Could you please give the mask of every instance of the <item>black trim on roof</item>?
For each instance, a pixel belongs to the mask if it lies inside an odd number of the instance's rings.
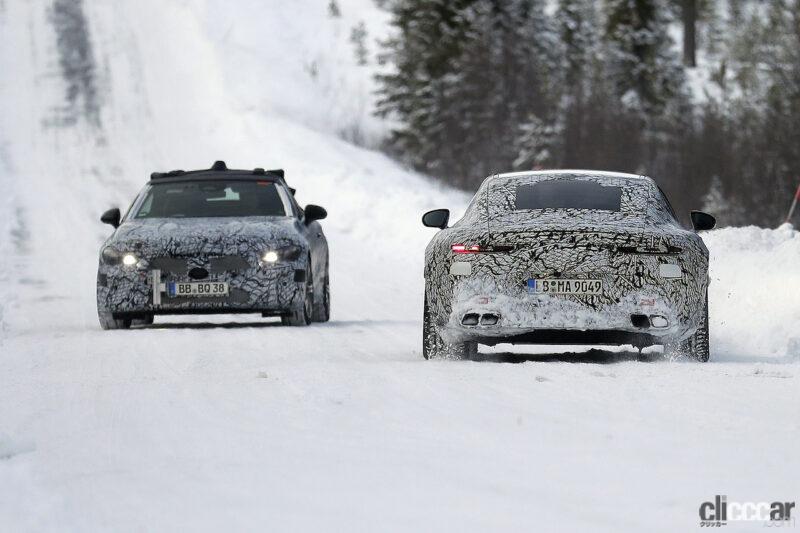
[[[229,170],[224,172],[210,171],[197,171],[185,172],[180,175],[176,175],[172,176],[164,174],[157,178],[150,180],[150,183],[168,183],[198,181],[231,180],[240,181],[267,181],[285,184],[284,180],[279,177],[279,176],[267,173],[263,175],[253,174],[252,171]]]
[[[220,161],[215,162],[210,169],[195,170],[191,171],[178,170],[174,170],[167,172],[152,172],[150,178],[150,182],[172,182],[198,180],[227,179],[246,180],[250,179],[255,180],[262,180],[279,181],[285,184],[285,173],[283,169],[266,170],[260,167],[252,170],[234,169],[229,169],[224,161]]]

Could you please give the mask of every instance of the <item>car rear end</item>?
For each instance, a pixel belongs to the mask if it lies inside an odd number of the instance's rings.
[[[452,337],[492,344],[499,342],[653,344],[659,339],[681,338],[688,335],[697,318],[698,303],[705,293],[706,278],[694,274],[705,269],[706,261],[700,251],[682,242],[678,244],[661,236],[644,233],[617,233],[552,230],[494,234],[490,245],[463,252],[458,242],[451,256],[449,275],[453,277],[451,309],[447,327]]]
[[[601,186],[615,188],[619,195],[615,209],[579,209],[574,207],[513,210],[520,180],[495,185],[493,205],[485,206],[486,218],[454,229],[440,246],[449,246],[444,255],[449,282],[450,304],[440,334],[450,342],[588,344],[633,344],[641,347],[689,337],[698,323],[707,284],[707,252],[699,239],[650,207],[654,200],[650,181],[604,180]],[[594,203],[599,191],[592,191]]]

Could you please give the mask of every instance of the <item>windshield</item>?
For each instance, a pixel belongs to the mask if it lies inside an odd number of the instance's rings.
[[[155,184],[150,187],[134,215],[135,219],[154,218],[223,217],[272,216],[287,216],[287,209],[275,183],[268,181],[248,181],[220,180]]]

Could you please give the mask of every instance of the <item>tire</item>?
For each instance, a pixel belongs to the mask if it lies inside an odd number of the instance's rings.
[[[115,319],[112,314],[113,313],[98,310],[98,316],[101,327],[104,330],[110,330],[129,329],[132,323],[132,319]]]
[[[708,362],[710,355],[709,326],[708,309],[708,296],[706,291],[704,304],[703,315],[697,330],[692,336],[682,341],[675,343],[671,343],[665,346],[665,353],[670,356],[678,355],[691,357],[699,362]]]
[[[147,314],[144,318],[140,319],[135,319],[132,321],[132,325],[144,325],[142,326],[152,325],[154,322],[154,315],[152,314]]]
[[[708,305],[708,295],[706,290],[703,314],[701,323],[694,335],[685,341],[688,354],[699,362],[708,362],[710,355],[709,322]]]
[[[323,283],[321,298],[317,302],[315,298],[311,320],[315,322],[328,322],[330,318],[330,299],[329,276],[327,270],[326,271]]]
[[[477,355],[477,343],[473,342],[447,343],[440,336],[428,304],[426,296],[425,301],[423,314],[422,355],[426,360],[435,359],[444,359],[457,360],[475,358]]]
[[[302,306],[281,317],[282,324],[286,326],[303,327],[310,325],[312,318],[314,307],[313,277],[311,269],[311,261],[309,257],[308,266],[304,288],[305,297]]]

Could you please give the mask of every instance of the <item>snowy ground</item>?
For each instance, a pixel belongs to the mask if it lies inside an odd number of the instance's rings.
[[[350,530],[514,530],[685,531],[698,527],[698,505],[720,493],[739,500],[797,500],[800,490],[797,444],[800,434],[800,236],[795,230],[725,229],[705,236],[712,253],[712,361],[704,365],[683,361],[640,363],[628,351],[485,350],[480,361],[424,362],[420,354],[422,251],[431,231],[419,226],[419,214],[430,207],[464,208],[466,196],[433,186],[383,157],[337,139],[349,119],[370,136],[382,126],[357,114],[370,106],[370,81],[349,56],[348,28],[361,18],[380,29],[381,17],[367,0],[340,1],[344,17],[331,26],[320,1],[238,3],[186,1],[85,2],[95,68],[76,85],[81,99],[97,90],[101,124],[51,125],[67,92],[47,1],[0,0],[0,341],[0,531]],[[233,166],[284,166],[302,202],[325,204],[331,214],[325,225],[332,248],[333,321],[300,331],[254,316],[160,318],[152,329],[100,332],[94,310],[96,250],[109,230],[96,220],[107,207],[126,204],[154,169],[205,167],[220,157]],[[258,29],[264,24],[293,38],[268,40]],[[315,32],[303,32],[293,11],[312,21]],[[316,78],[303,66],[316,61]],[[286,90],[274,81],[285,75]]]

